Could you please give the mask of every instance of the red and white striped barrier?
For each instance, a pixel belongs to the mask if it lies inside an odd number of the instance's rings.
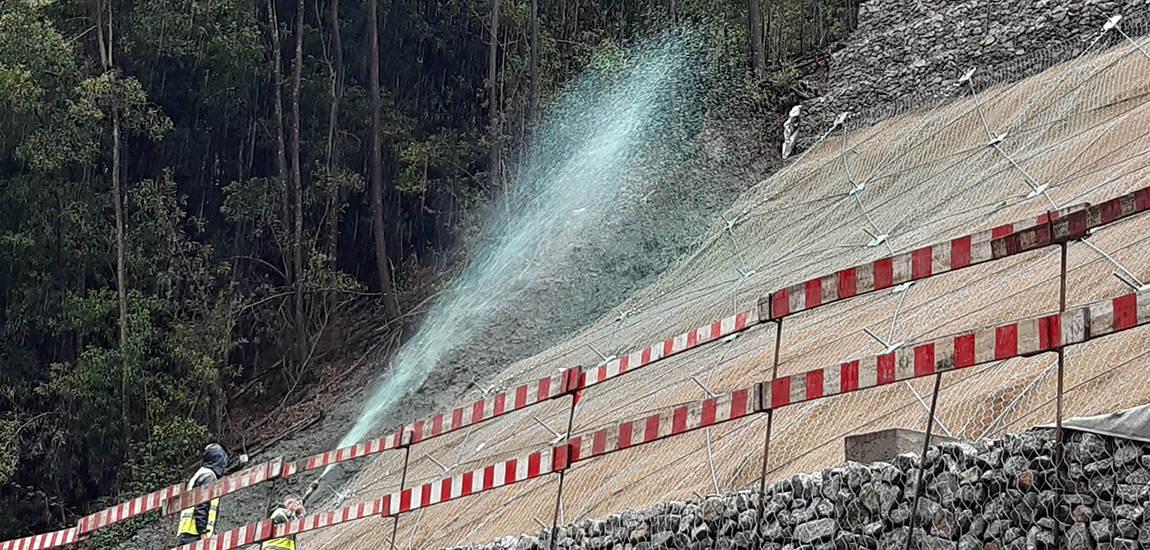
[[[757,320],[748,312],[742,312],[665,340],[660,343],[641,349],[623,357],[615,358],[600,366],[585,371],[582,384],[584,388],[597,384],[620,375],[632,369],[644,366],[659,360],[742,331],[756,324]]]
[[[393,494],[388,504],[386,515],[396,515],[450,500],[532,479],[554,472],[562,471],[568,467],[570,461],[566,444],[543,450],[524,456],[474,470],[460,475],[431,482]]]
[[[313,515],[283,524],[273,526],[269,520],[251,524],[216,535],[208,539],[181,546],[176,550],[228,550],[270,539],[295,535],[373,516],[393,516],[431,506],[436,504],[528,480],[565,469],[569,466],[567,445],[561,445],[465,473],[387,495],[377,500],[357,504],[337,510]]]
[[[573,437],[566,442],[570,448],[570,462],[576,462],[594,457],[743,417],[760,410],[757,385],[711,398],[665,408],[638,419],[615,424]]]
[[[996,256],[1000,253],[1006,255],[1023,252],[1057,243],[1066,242],[1086,236],[1090,229],[1118,221],[1127,217],[1150,210],[1150,188],[1145,188],[1066,215],[1047,224],[996,239],[993,243]]]
[[[198,487],[189,492],[183,492],[177,497],[164,501],[164,515],[174,514],[184,510],[251,486],[280,477],[283,458],[276,458],[270,461],[222,478],[210,484]]]
[[[77,542],[81,539],[77,532],[76,527],[67,529],[4,542],[0,544],[0,550],[38,550],[60,546]]]
[[[286,477],[307,471],[346,461],[380,453],[389,450],[400,448],[411,443],[411,432],[402,427],[389,436],[359,443],[283,464],[281,477]]]
[[[1150,291],[1122,296],[1064,312],[981,329],[908,347],[888,353],[774,380],[712,398],[666,408],[635,420],[627,421],[575,436],[561,445],[462,474],[392,493],[378,500],[312,516],[274,527],[266,520],[217,535],[207,540],[183,546],[177,550],[228,550],[272,538],[293,535],[375,515],[394,516],[566,469],[572,463],[740,418],[756,412],[783,407],[821,398],[1005,359],[1041,353],[1150,322]]]
[[[1003,257],[992,250],[992,240],[1035,227],[1049,227],[1048,220],[1060,218],[1070,213],[1085,211],[1087,205],[1077,205],[1036,217],[925,247],[906,253],[884,258],[781,289],[759,300],[759,316],[761,321],[779,319],[785,316],[851,297],[884,289]]]
[[[556,375],[519,386],[512,391],[501,393],[489,399],[475,401],[471,405],[454,409],[451,413],[436,415],[424,420],[417,421],[408,427],[411,432],[411,442],[416,443],[482,422],[528,406],[571,393],[579,389],[580,375],[579,367],[567,369]]]
[[[82,518],[77,525],[78,533],[82,535],[112,524],[117,523],[153,510],[161,509],[165,502],[178,497],[182,492],[182,485],[174,485],[169,487],[131,500],[89,515]]]
[[[1078,308],[1065,312],[981,329],[912,346],[901,348],[891,352],[772,380],[762,386],[762,402],[765,408],[776,408],[816,399],[884,385],[994,361],[1052,351],[1062,346],[1082,342],[1087,338],[1085,308]]]
[[[1108,300],[1093,303],[1088,306],[1089,316],[1088,324],[1089,336],[1094,338],[1142,325],[1150,322],[1150,291],[1143,291],[1128,294]]]

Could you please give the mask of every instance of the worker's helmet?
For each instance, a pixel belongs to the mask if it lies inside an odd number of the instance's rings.
[[[303,502],[298,496],[290,495],[284,499],[284,507],[299,517],[306,515],[306,513]]]
[[[213,443],[205,447],[203,458],[204,465],[213,470],[217,476],[223,476],[227,465],[227,455],[220,445]]]

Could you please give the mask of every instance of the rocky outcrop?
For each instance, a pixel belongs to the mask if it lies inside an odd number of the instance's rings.
[[[850,464],[766,485],[760,517],[758,491],[742,491],[685,502],[658,503],[642,511],[633,511],[558,527],[554,547],[563,550],[609,549],[613,550],[700,549],[746,550],[760,546],[767,550],[906,549],[907,537],[914,536],[914,549],[1028,550],[1054,547],[1055,527],[1060,528],[1061,548],[1099,550],[1150,547],[1150,445],[1080,433],[1067,433],[1062,478],[1063,495],[1059,496],[1051,431],[1035,430],[993,442],[941,444],[927,452],[921,495],[915,508],[920,460],[915,454],[899,455],[892,463]],[[465,547],[471,550],[537,550],[551,547],[548,529],[536,533]]]
[[[1077,56],[1098,38],[1107,19],[1113,15],[1124,15],[1121,26],[1130,35],[1145,34],[1150,28],[1150,0],[974,0],[942,1],[870,0],[859,4],[858,29],[830,56],[828,82],[823,95],[804,103],[801,143],[810,144],[829,128],[839,112],[850,112],[856,124],[868,124],[923,105],[927,101],[970,93],[966,87],[955,86],[958,80],[969,68],[977,68],[973,81],[977,91],[1000,82],[1019,80]],[[1093,47],[1098,50],[1124,40],[1118,32],[1110,32]]]

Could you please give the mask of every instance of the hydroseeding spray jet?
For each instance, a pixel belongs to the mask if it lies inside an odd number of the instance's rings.
[[[418,331],[404,344],[392,362],[391,376],[378,384],[352,429],[341,439],[340,448],[361,441],[410,392],[418,388],[451,352],[463,348],[482,326],[493,321],[500,309],[507,306],[529,282],[545,274],[578,244],[588,242],[588,235],[604,231],[602,222],[607,214],[619,215],[622,200],[637,204],[635,184],[646,179],[640,158],[651,143],[667,142],[669,121],[684,118],[676,113],[685,99],[702,95],[690,78],[689,61],[698,41],[681,34],[653,39],[627,50],[601,55],[591,68],[569,85],[546,110],[522,171],[511,186],[511,196],[502,198],[506,205],[489,225],[465,268],[436,299]],[[309,496],[333,466],[328,466],[307,490]]]

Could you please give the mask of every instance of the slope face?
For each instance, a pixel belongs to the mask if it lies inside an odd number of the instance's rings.
[[[489,382],[501,389],[575,365],[595,366],[603,355],[620,355],[740,311],[753,310],[759,297],[779,288],[889,255],[1047,212],[1051,205],[1041,196],[1029,199],[1025,176],[1049,186],[1049,199],[1059,206],[1106,199],[1147,185],[1150,174],[1150,60],[1128,45],[1119,45],[1018,82],[994,87],[973,98],[956,100],[826,139],[773,177],[755,186],[724,214],[734,225],[710,227],[703,246],[619,306],[623,318],[606,317],[558,346],[505,368]],[[702,396],[697,381],[718,394],[770,377],[777,338],[779,377],[879,352],[882,348],[860,330],[865,327],[893,341],[916,341],[1058,309],[1061,260],[1057,249],[1048,248],[918,282],[901,294],[877,292],[786,318],[778,335],[773,324],[758,325],[731,342],[687,352],[584,392],[571,421],[575,432]],[[396,543],[414,548],[439,548],[537,530],[556,515],[565,523],[658,502],[756,485],[762,468],[765,418],[761,415],[582,463],[565,473],[561,510],[556,510],[556,480],[549,476],[399,517]],[[780,411],[773,419],[766,478],[777,479],[842,463],[842,436],[894,426],[923,430],[927,415],[919,396],[930,395],[929,379],[822,400]],[[1053,420],[1053,354],[1045,354],[944,376],[937,425],[948,435],[974,440],[1020,431]],[[569,402],[559,400],[410,447],[406,488],[444,475],[433,459],[460,472],[544,447],[555,437],[538,423],[558,432],[567,431]],[[1066,416],[1094,414],[1144,403],[1148,396],[1136,363],[1146,347],[1147,330],[1138,328],[1109,340],[1080,346],[1066,355]],[[1067,306],[1078,305],[1121,293],[1125,287],[1111,276],[1112,266],[1084,244],[1068,246]],[[1137,217],[1096,233],[1090,240],[1144,280],[1150,279],[1150,219]],[[391,519],[371,519],[300,538],[307,548],[335,548],[354,540],[357,548],[390,548]],[[398,488],[401,453],[383,455],[351,484],[354,496],[342,505],[377,498]],[[987,128],[1009,136],[995,149],[987,146]],[[886,245],[868,249],[869,232],[890,234]],[[866,183],[862,194],[846,194],[856,183]]]

